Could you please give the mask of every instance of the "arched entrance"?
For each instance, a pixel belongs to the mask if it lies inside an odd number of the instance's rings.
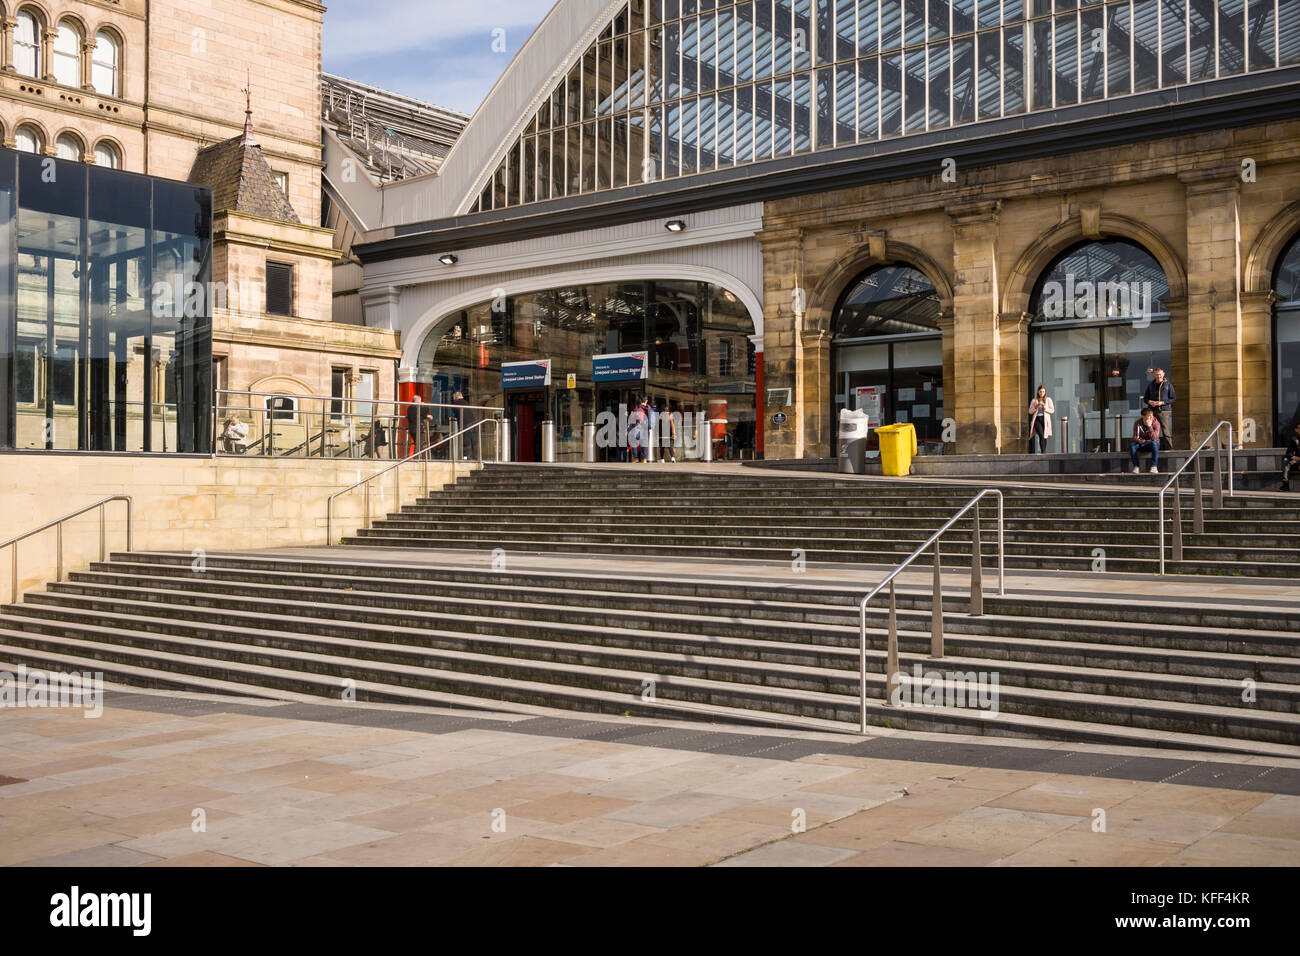
[[[1169,317],[1163,303],[1171,296],[1168,280],[1157,260],[1145,248],[1129,240],[1112,238],[1079,243],[1063,252],[1042,273],[1032,295],[1029,349],[1030,393],[1022,397],[1026,408],[1036,386],[1043,384],[1055,403],[1057,422],[1069,418],[1069,447],[1064,447],[1065,429],[1058,423],[1047,450],[1090,453],[1113,447],[1115,417],[1120,416],[1120,436],[1127,436],[1140,412],[1143,395],[1156,367],[1170,372],[1171,347]]]
[[[733,292],[703,280],[648,279],[578,284],[502,296],[451,312],[430,328],[418,350],[417,374],[433,403],[446,402],[459,390],[472,405],[503,406],[513,426],[511,457],[519,462],[540,460],[542,421],[555,421],[557,461],[583,461],[583,425],[606,412],[623,419],[645,395],[660,414],[684,423],[708,416],[715,458],[754,458],[757,442],[754,330],[749,308]],[[545,360],[551,362],[551,383],[512,388],[503,381],[502,365]],[[702,453],[692,434],[679,434],[675,457],[697,457]],[[599,458],[617,461],[623,449],[602,446]],[[643,355],[645,360],[615,360],[598,357]]]
[[[1284,251],[1275,270],[1273,286],[1276,296],[1274,308],[1274,421],[1276,426],[1275,443],[1283,448],[1289,442],[1294,424],[1300,420],[1300,234],[1296,234]]]
[[[943,403],[941,301],[933,283],[920,270],[902,263],[873,266],[848,285],[836,306],[831,320],[833,422],[837,422],[841,409],[866,410],[874,427],[883,423],[912,422],[916,427],[918,442],[930,443],[929,453],[941,453]],[[874,433],[868,448],[876,448]]]

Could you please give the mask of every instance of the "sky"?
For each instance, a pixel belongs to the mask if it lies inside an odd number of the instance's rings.
[[[325,71],[471,115],[524,42],[553,5],[553,0],[325,0],[323,59]]]

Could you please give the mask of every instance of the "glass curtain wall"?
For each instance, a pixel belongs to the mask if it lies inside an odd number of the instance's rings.
[[[646,395],[661,414],[709,415],[718,456],[753,457],[756,439],[753,323],[745,307],[729,292],[706,283],[664,279],[587,285],[533,292],[482,303],[449,316],[423,343],[419,359],[420,380],[431,383],[432,402],[448,401],[459,390],[472,405],[500,406],[528,434],[513,436],[524,461],[541,439],[532,431],[548,418],[556,423],[557,460],[582,461],[583,424],[605,411],[619,417],[621,407],[629,411]],[[544,359],[552,361],[552,386],[548,389],[503,392],[501,364]],[[593,356],[643,351],[647,353],[647,378],[596,382],[593,378]],[[680,434],[677,457],[697,455],[692,434],[689,446]],[[515,406],[527,406],[522,419],[511,410]],[[444,417],[435,427],[444,432],[450,427]],[[576,378],[574,388],[567,387],[570,373]],[[607,458],[617,449],[604,449]]]
[[[553,88],[475,199],[471,212],[487,211],[787,156],[1142,92],[1300,62],[1300,3],[1291,0],[746,0],[631,0],[608,23],[597,40]]]
[[[1278,446],[1285,447],[1290,441],[1295,423],[1300,420],[1300,236],[1296,236],[1278,264],[1274,285],[1276,295],[1274,339],[1275,343],[1275,413],[1274,418],[1277,428],[1275,439]]]
[[[1040,279],[1031,302],[1030,389],[1045,385],[1057,411],[1053,437],[1047,441],[1051,452],[1090,452],[1125,449],[1135,420],[1140,414],[1143,395],[1156,367],[1163,368],[1183,401],[1186,397],[1185,382],[1176,381],[1170,366],[1171,351],[1169,317],[1162,304],[1169,294],[1167,278],[1156,260],[1144,248],[1121,239],[1083,243],[1060,256]],[[1120,418],[1120,447],[1115,447],[1115,416]],[[1061,419],[1069,418],[1069,448],[1063,445],[1066,430]],[[1033,391],[1023,397],[1026,410]]]
[[[836,309],[832,322],[832,379],[834,383],[833,411],[836,422],[842,409],[866,411],[874,428],[882,424],[913,422],[925,454],[941,454],[943,410],[942,338],[939,331],[940,301],[932,282],[921,272],[904,264],[874,267],[849,286]],[[879,449],[873,429],[867,446],[871,452]]]
[[[138,452],[205,452],[211,449],[211,331],[207,297],[211,247],[211,194],[195,186],[7,150],[0,152],[0,240],[7,256],[0,283],[0,448]]]

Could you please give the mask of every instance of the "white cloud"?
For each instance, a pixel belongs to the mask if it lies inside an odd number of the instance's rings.
[[[506,29],[511,52],[515,52],[553,5],[549,0],[478,0],[474,2],[452,4],[444,0],[434,3],[424,0],[333,0],[325,16],[325,54],[327,58],[344,60],[393,52],[395,43],[407,50],[436,46],[452,38],[465,39],[477,34],[482,36],[485,49],[490,44],[493,30]]]

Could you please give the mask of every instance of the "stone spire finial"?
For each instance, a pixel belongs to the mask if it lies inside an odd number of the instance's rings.
[[[248,146],[258,146],[253,134],[252,119],[251,96],[251,69],[248,70],[246,86],[242,91],[246,98],[245,123],[243,137],[243,145]]]

